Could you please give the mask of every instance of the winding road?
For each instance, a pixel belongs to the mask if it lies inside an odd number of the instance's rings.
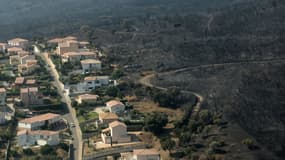
[[[160,76],[164,76],[173,74],[183,72],[194,69],[206,68],[213,67],[223,67],[235,65],[248,64],[261,64],[273,62],[281,62],[285,61],[285,58],[281,57],[283,58],[278,58],[259,60],[252,60],[233,62],[223,63],[209,64],[194,66],[189,66],[181,68],[159,73],[156,73]],[[191,116],[191,119],[196,117],[197,113],[200,111],[203,100],[204,102],[204,97],[198,93],[191,91],[183,90],[180,92],[188,93],[192,94],[196,96],[198,100],[196,104],[193,109]],[[139,81],[139,83],[145,86],[155,88],[162,90],[167,90],[167,88],[155,85],[151,83],[151,79],[155,78],[155,73],[153,73],[142,77]]]

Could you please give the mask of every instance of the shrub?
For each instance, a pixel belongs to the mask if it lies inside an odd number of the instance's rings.
[[[23,149],[23,153],[26,155],[33,155],[34,153],[32,149],[28,148],[27,149]]]
[[[155,112],[155,113],[150,114],[146,116],[145,121],[145,129],[148,131],[150,131],[156,134],[162,133],[161,132],[163,127],[167,124],[168,120],[167,115],[164,113]]]
[[[46,146],[42,146],[40,150],[40,153],[43,155],[55,155],[56,153],[55,149],[52,147],[48,145],[44,145]]]

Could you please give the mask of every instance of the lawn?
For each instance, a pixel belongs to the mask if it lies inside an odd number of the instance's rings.
[[[79,123],[83,123],[82,122],[94,119],[98,119],[99,118],[98,113],[94,112],[89,112],[86,114],[78,116],[78,119]]]

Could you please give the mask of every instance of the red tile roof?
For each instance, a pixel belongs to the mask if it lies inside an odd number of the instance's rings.
[[[60,116],[59,114],[47,113],[48,114],[44,114],[36,116],[29,118],[24,119],[18,122],[25,123],[33,123],[41,121],[44,121],[56,118]]]

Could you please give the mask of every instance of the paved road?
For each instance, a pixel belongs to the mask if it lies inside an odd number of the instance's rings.
[[[262,60],[253,60],[234,62],[224,63],[210,64],[194,66],[183,67],[183,68],[172,70],[160,73],[157,74],[160,76],[164,76],[182,72],[187,71],[192,69],[207,68],[213,67],[228,66],[246,64],[261,64],[273,62],[280,62],[285,61],[285,58],[281,57],[281,58],[268,59]],[[140,83],[145,86],[152,87],[162,90],[167,90],[167,88],[166,88],[152,84],[151,81],[155,76],[155,73],[153,73],[142,77],[139,81]],[[192,113],[191,118],[195,118],[201,107],[201,105],[204,100],[203,96],[195,92],[191,91],[182,90],[182,92],[186,93],[190,93],[195,95],[198,99],[197,103],[196,104]]]
[[[58,92],[62,98],[63,102],[66,103],[69,113],[68,114],[64,116],[68,122],[76,124],[74,128],[71,128],[71,131],[73,136],[73,140],[72,142],[74,146],[74,157],[71,157],[72,160],[82,160],[82,150],[83,144],[82,139],[82,135],[78,120],[77,121],[75,109],[71,107],[71,101],[70,97],[66,94],[65,95],[64,86],[62,83],[59,79],[59,75],[55,67],[55,66],[49,57],[47,53],[41,53],[39,49],[35,46],[35,54],[42,58],[45,62],[45,63],[49,65],[48,70],[54,79],[54,84],[57,88]]]

